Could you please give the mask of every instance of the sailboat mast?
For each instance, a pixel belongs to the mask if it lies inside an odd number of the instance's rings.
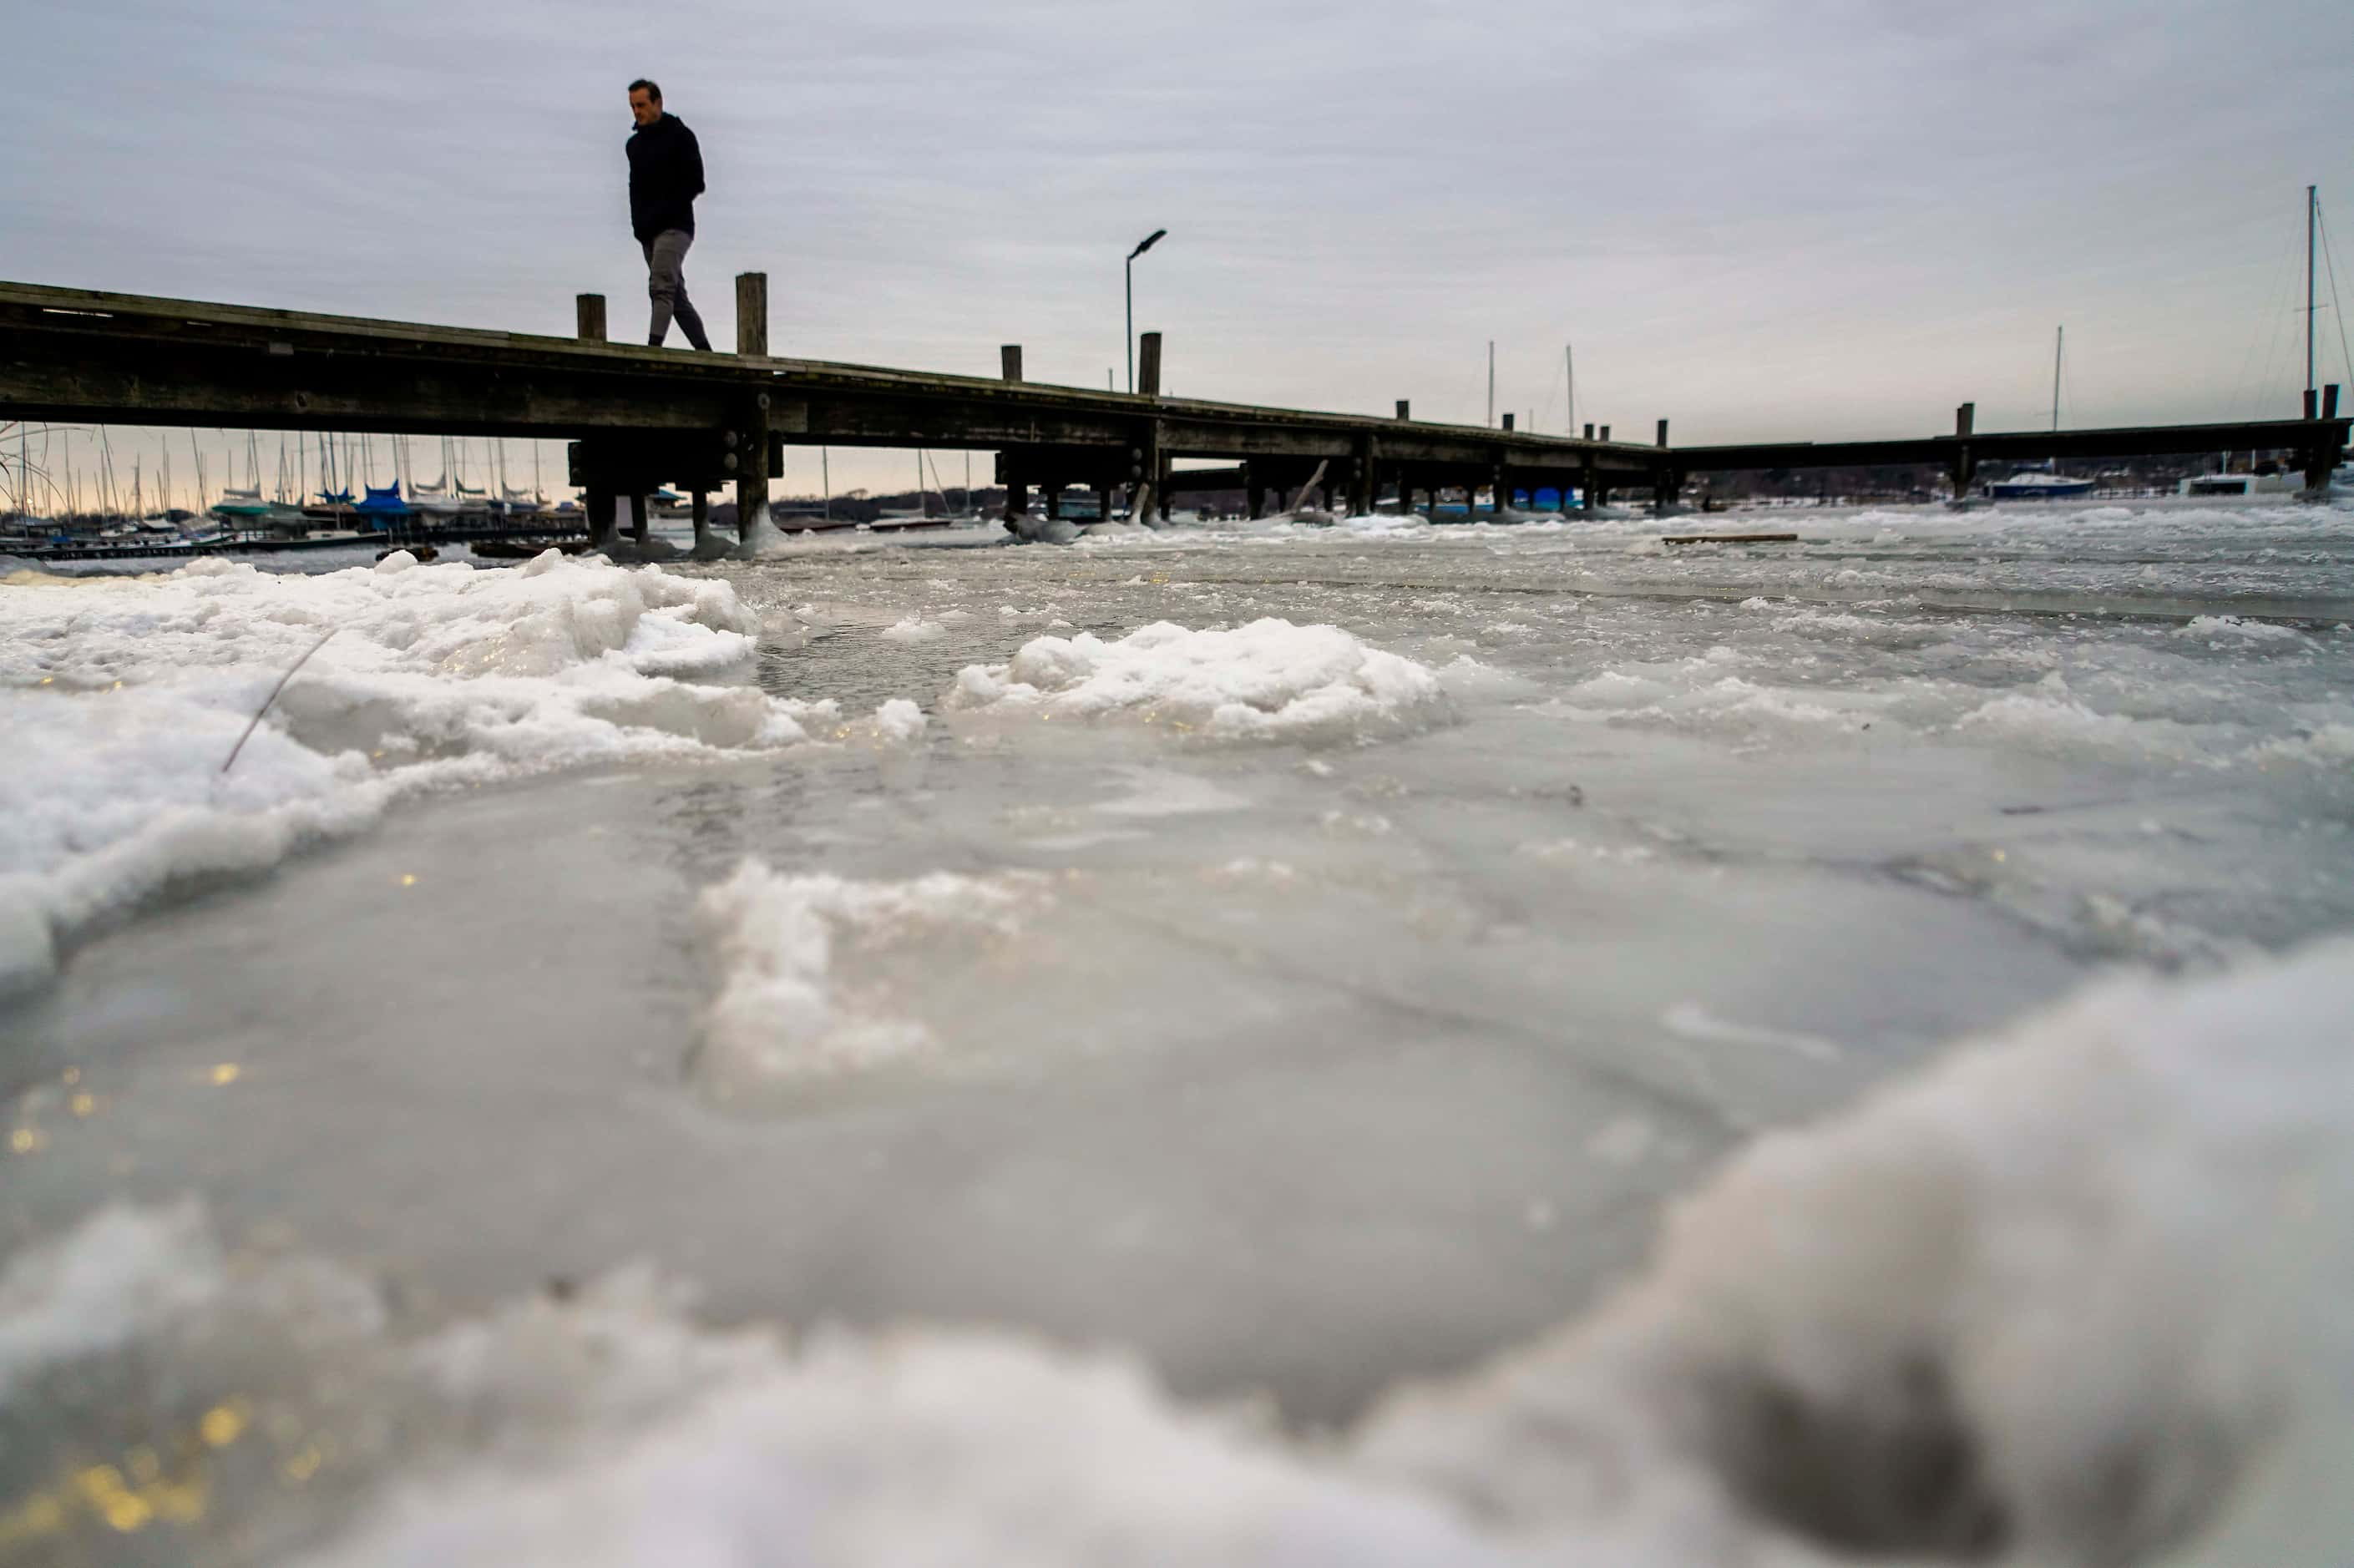
[[[2055,353],[2052,420],[2052,430],[2055,433],[2059,430],[2062,369],[2062,356],[2064,349],[2064,324],[2057,329],[2055,339]]]
[[[1564,348],[1568,412],[1567,434],[1575,438],[1578,430],[1575,396],[1574,345],[1565,344]]]
[[[1495,344],[1491,339],[1488,344],[1489,352],[1487,412],[1486,424],[1490,429],[1495,425]]]
[[[2307,369],[2306,383],[2305,415],[2311,418],[2316,412],[2315,331],[2317,305],[2315,267],[2317,217],[2317,185],[2308,185],[2308,263],[2306,356]]]

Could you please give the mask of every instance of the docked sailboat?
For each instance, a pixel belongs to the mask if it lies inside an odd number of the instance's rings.
[[[305,523],[301,508],[284,502],[265,499],[260,486],[258,447],[252,433],[248,432],[249,486],[242,489],[224,484],[219,500],[207,509],[212,516],[228,527],[240,530],[274,529],[300,531]]]
[[[2080,499],[2090,495],[2097,486],[2095,479],[2069,477],[2059,472],[2055,464],[2047,464],[2044,468],[2024,470],[1988,483],[1983,490],[1990,499],[1999,501]]]
[[[2078,478],[2062,474],[2055,458],[2038,467],[2018,470],[2007,477],[1983,484],[1981,493],[1997,502],[2010,501],[2080,499],[2091,495],[2098,482],[2090,478]],[[2062,382],[2064,361],[2064,325],[2056,330],[2052,408],[2052,429],[2056,437],[2059,430]]]

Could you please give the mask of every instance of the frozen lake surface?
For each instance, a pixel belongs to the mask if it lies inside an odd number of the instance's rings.
[[[2340,1313],[2354,1167],[2354,507],[2155,506],[1761,514],[1799,544],[1665,548],[1652,521],[1438,528],[1383,519],[1108,533],[1076,547],[997,547],[994,534],[769,542],[755,558],[632,570],[586,561],[274,577],[215,561],[164,578],[0,578],[0,1557],[38,1562],[1140,1561],[2338,1561],[2354,1356]],[[218,764],[275,680],[332,629],[229,773]]]

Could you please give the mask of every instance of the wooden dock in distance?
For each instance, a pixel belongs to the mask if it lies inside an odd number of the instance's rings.
[[[645,495],[666,483],[694,495],[700,526],[708,491],[733,486],[744,527],[761,512],[788,445],[992,450],[1013,516],[1026,509],[1029,487],[1085,483],[1129,495],[1132,515],[1148,516],[1204,478],[1172,467],[1180,459],[1236,464],[1214,478],[1249,491],[1255,515],[1268,491],[1287,492],[1320,475],[1326,503],[1368,512],[1386,491],[1410,505],[1418,492],[1576,488],[1591,508],[1622,489],[1671,501],[1686,476],[1742,469],[1937,462],[1965,489],[1980,460],[2261,449],[2292,450],[2315,485],[2343,458],[2349,426],[2330,397],[2306,419],[2089,431],[1975,434],[1972,405],[1958,409],[1955,433],[1911,440],[1673,448],[1662,419],[1652,445],[1526,432],[1416,421],[1403,401],[1393,417],[1305,411],[1159,396],[1160,335],[1145,334],[1136,394],[1051,386],[1023,380],[1019,347],[1004,347],[996,378],[898,370],[770,355],[765,275],[739,277],[737,355],[607,344],[601,298],[580,297],[578,337],[561,338],[0,282],[0,415],[104,423],[552,438],[574,442],[574,476],[599,524],[624,496],[642,530]]]
[[[1159,356],[1147,353],[1145,387],[1131,395],[1021,380],[1018,351],[1008,351],[997,379],[897,370],[767,355],[765,311],[738,323],[747,353],[723,355],[0,282],[0,411],[11,417],[113,423],[569,439],[594,516],[609,497],[642,496],[666,483],[693,494],[733,484],[744,520],[756,515],[788,445],[878,446],[994,450],[1015,512],[1031,486],[1088,483],[1130,493],[1139,516],[1166,501],[1176,459],[1238,461],[1247,488],[1262,493],[1302,483],[1320,467],[1331,501],[1369,510],[1381,490],[1548,483],[1638,487],[1670,482],[1659,449],[1390,418],[1161,397],[1150,382]],[[602,313],[590,296],[578,313],[584,330],[601,330]],[[738,301],[764,305],[766,284],[745,281]]]

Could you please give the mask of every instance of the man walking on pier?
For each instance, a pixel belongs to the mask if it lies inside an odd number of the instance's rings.
[[[688,297],[682,265],[695,235],[693,202],[705,188],[697,138],[683,122],[664,112],[660,87],[652,80],[641,79],[629,85],[628,97],[636,129],[627,142],[632,230],[647,260],[652,312],[649,345],[662,346],[674,315],[693,347],[707,352],[711,346],[701,320]]]

